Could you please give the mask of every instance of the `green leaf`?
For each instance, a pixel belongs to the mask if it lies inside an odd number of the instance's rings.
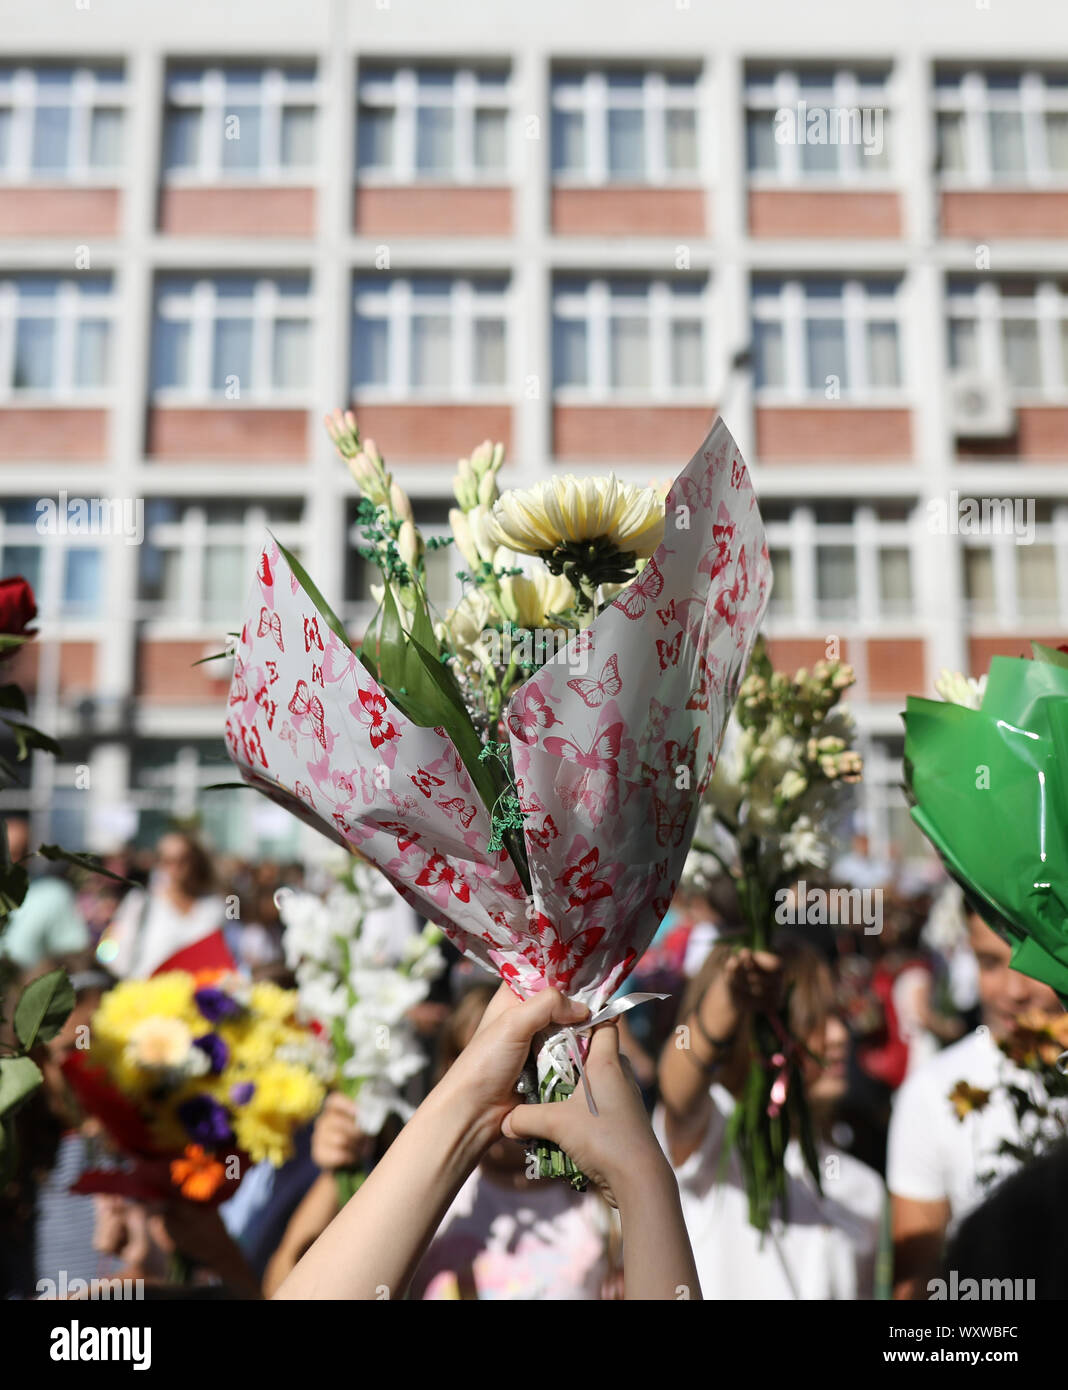
[[[47,1042],[59,1033],[75,1005],[75,993],[65,970],[57,969],[35,979],[22,990],[14,1011],[14,1025],[16,1034],[23,1047],[28,1051],[38,1043]]]
[[[195,667],[206,663],[223,659],[232,659],[233,653],[229,651],[223,651],[199,659],[190,664]]]
[[[278,546],[279,551],[303,588],[331,629],[348,650],[353,650],[343,623],[330,607],[297,558],[285,547],[272,536]]]
[[[18,757],[20,761],[24,760],[33,749],[49,752],[55,756],[60,756],[62,751],[60,745],[52,738],[30,725],[2,717],[14,736],[18,750]]]
[[[0,916],[6,917],[16,910],[23,903],[29,884],[28,872],[21,864],[14,864],[8,861],[6,865],[0,865]],[[4,924],[0,924],[1,931]]]
[[[19,685],[11,683],[0,687],[0,708],[9,709],[14,709],[22,713],[26,713],[27,705],[25,693]]]
[[[5,634],[0,634],[0,651],[15,649],[32,639],[36,636],[36,632],[23,635]]]
[[[66,850],[57,845],[40,845],[35,853],[52,862],[65,862],[88,871],[131,886],[139,886],[133,881],[104,867],[98,856]]]
[[[27,1100],[43,1083],[43,1076],[39,1068],[29,1057],[18,1056],[0,1058],[0,1116],[5,1116]]]
[[[226,782],[210,784],[204,786],[199,790],[204,791],[212,791],[232,789],[241,789],[246,790],[250,789],[248,783],[241,781],[236,782]]]

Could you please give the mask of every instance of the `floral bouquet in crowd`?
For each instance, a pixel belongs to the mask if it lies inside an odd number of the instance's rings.
[[[378,1135],[390,1113],[406,1121],[413,1111],[400,1089],[426,1065],[426,1055],[405,1015],[426,998],[431,982],[446,966],[438,944],[442,932],[431,924],[411,935],[398,956],[396,946],[374,931],[374,916],[397,898],[379,873],[356,861],[347,876],[323,898],[305,891],[280,890],[276,899],[284,929],[283,942],[287,964],[297,975],[300,1014],[322,1028],[330,1037],[340,1090],[355,1101],[357,1124],[364,1135]],[[339,1170],[336,1175],[342,1205],[355,1192],[366,1174],[362,1169]]]
[[[595,1020],[652,938],[676,891],[701,795],[713,773],[721,736],[767,601],[770,573],[763,528],[747,471],[725,426],[718,422],[666,497],[607,478],[556,478],[527,491],[498,493],[502,450],[485,445],[459,466],[452,526],[468,589],[458,607],[436,623],[426,597],[425,552],[408,500],[350,414],[328,423],[360,489],[364,555],[381,569],[380,609],[357,649],[297,560],[273,540],[264,547],[237,649],[226,730],[228,747],[245,780],[378,868],[412,906],[522,998],[550,986],[590,1006]],[[562,1099],[580,1082],[586,1038],[574,1030],[543,1039],[527,1098]],[[537,1168],[542,1175],[574,1173],[564,1155],[540,1145]]]
[[[863,762],[852,746],[854,725],[840,698],[854,682],[853,669],[837,660],[824,660],[791,676],[773,669],[762,643],[758,643],[731,716],[721,758],[705,792],[685,875],[695,888],[724,873],[734,880],[745,926],[738,943],[761,951],[769,948],[776,924],[793,921],[792,884],[799,871],[827,869],[837,848],[835,829],[843,821],[850,784],[859,781]],[[819,1188],[818,1162],[801,1076],[804,1049],[779,1018],[757,1015],[754,1021],[754,1054],[743,1094],[731,1115],[727,1137],[737,1148],[746,1180],[751,1224],[765,1231],[774,1210],[786,1198],[785,1149],[791,1137],[798,1138],[809,1170]]]
[[[250,1164],[266,1160],[279,1167],[293,1154],[293,1133],[316,1117],[324,1098],[330,1058],[324,1045],[295,1019],[297,995],[266,982],[252,984],[233,973],[169,971],[146,980],[121,982],[106,993],[90,1023],[90,1049],[71,1053],[63,1070],[83,1108],[99,1120],[130,1166],[123,1170],[86,1172],[72,1190],[80,1192],[115,1192],[145,1200],[183,1197],[198,1202],[218,1202],[232,1194]]]
[[[936,686],[943,702],[909,697],[906,710],[905,777],[912,818],[938,851],[946,867],[982,918],[1013,945],[1012,968],[1048,984],[1068,1003],[1068,751],[1068,653],[1032,643],[1034,659],[994,657],[988,676],[978,681],[945,673]]]
[[[1068,1135],[1068,1079],[1059,1062],[1068,1051],[1068,1014],[1049,1014],[1040,1009],[1030,1009],[1018,1015],[1011,1032],[997,1043],[1011,1067],[992,1090],[983,1090],[960,1080],[947,1095],[959,1121],[964,1122],[969,1114],[983,1110],[992,1102],[1011,1107],[1017,1129],[1013,1138],[1001,1140],[996,1157],[1013,1165],[1030,1163]],[[987,1186],[1003,1175],[1003,1167],[980,1174],[980,1180]]]

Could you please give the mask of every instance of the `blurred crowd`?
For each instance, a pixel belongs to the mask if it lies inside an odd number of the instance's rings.
[[[987,1089],[1004,1060],[995,1046],[1024,1010],[1057,1005],[1050,990],[1008,969],[1009,949],[964,903],[948,881],[918,895],[881,885],[877,925],[785,924],[767,952],[737,950],[742,918],[730,881],[716,880],[702,893],[679,894],[625,987],[668,996],[620,1019],[620,1042],[676,1174],[705,1298],[861,1298],[919,1295],[944,1264],[947,1241],[980,1216],[985,1196],[975,1143],[997,1163],[1009,1121],[988,1109],[966,1131],[947,1099],[956,1082]],[[78,1111],[63,1081],[62,1061],[112,983],[181,965],[183,950],[214,937],[246,976],[292,986],[275,897],[281,887],[325,889],[322,874],[300,864],[211,855],[192,833],[176,829],[150,850],[127,848],[104,861],[115,879],[44,865],[0,940],[5,995],[58,963],[72,975],[78,1003],[62,1034],[38,1051],[46,1086],[18,1114],[15,1172],[0,1196],[0,1284],[6,1297],[36,1297],[44,1279],[136,1275],[163,1297],[255,1297],[273,1293],[338,1210],[337,1170],[375,1163],[400,1129],[397,1121],[375,1137],[360,1133],[352,1102],[336,1090],[284,1169],[259,1166],[219,1210],[70,1193],[79,1171],[108,1159],[102,1129]],[[421,1298],[609,1298],[619,1296],[621,1254],[616,1216],[597,1195],[527,1178],[522,1147],[503,1139],[491,1148],[448,1212],[414,1280],[410,1296]],[[805,1083],[818,1141],[823,1191],[818,1191],[799,1154],[787,1152],[788,1208],[765,1241],[748,1224],[744,1185],[726,1136],[731,1109],[744,1081],[752,1017],[779,1009],[805,1050]],[[473,1034],[497,984],[445,943],[449,967],[411,1018],[426,1048],[426,1069],[409,1084],[408,1098],[416,1105]],[[13,859],[27,852],[27,826],[12,819],[7,828]],[[417,932],[423,923],[397,898],[400,934]],[[807,885],[825,892],[849,886],[827,880]]]

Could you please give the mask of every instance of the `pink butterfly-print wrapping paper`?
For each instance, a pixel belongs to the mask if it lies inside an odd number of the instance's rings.
[[[227,746],[244,779],[332,839],[372,861],[418,912],[437,923],[460,950],[500,976],[523,998],[551,986],[597,1010],[616,991],[650,941],[671,902],[691,840],[699,801],[714,768],[721,737],[767,603],[771,574],[764,532],[749,474],[725,425],[719,420],[667,496],[665,539],[640,575],[575,639],[516,690],[505,716],[522,809],[532,888],[530,900],[506,851],[490,852],[491,820],[445,730],[415,725],[395,707],[352,651],[332,632],[272,541],[264,547],[236,655],[226,726]]]

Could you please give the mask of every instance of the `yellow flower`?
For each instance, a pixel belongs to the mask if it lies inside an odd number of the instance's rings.
[[[990,1095],[990,1091],[970,1086],[967,1082],[960,1080],[949,1094],[949,1098],[955,1110],[959,1121],[963,1121],[969,1113],[981,1111],[987,1105]]]
[[[453,651],[466,660],[482,660],[482,654],[479,649],[481,634],[494,626],[497,616],[489,599],[482,589],[471,589],[447,616],[442,627],[444,638]]]
[[[292,1133],[296,1127],[311,1120],[318,1112],[325,1096],[325,1086],[304,1069],[287,1063],[272,1061],[262,1067],[255,1076],[255,1089],[247,1104],[238,1108],[235,1114],[235,1132],[238,1144],[256,1163],[265,1159],[277,1165],[286,1161],[292,1150]]]
[[[137,1024],[131,1032],[128,1050],[131,1061],[140,1066],[148,1068],[178,1068],[187,1060],[193,1042],[192,1031],[181,1019],[162,1017],[152,1017]]]
[[[266,1019],[273,1019],[283,1023],[292,1018],[295,1012],[297,1001],[297,993],[293,990],[286,990],[268,981],[261,981],[252,986],[250,998],[250,1008],[252,1013]]]
[[[494,505],[489,526],[495,543],[526,554],[540,555],[577,543],[599,543],[616,551],[644,558],[652,554],[660,543],[664,528],[664,504],[654,490],[620,482],[615,476],[580,479],[570,474],[543,482],[528,490],[506,492]]]
[[[575,599],[573,587],[565,577],[552,575],[542,566],[532,575],[506,577],[500,581],[503,602],[509,610],[509,616],[520,628],[535,629],[549,626],[548,614],[566,614],[573,606]]]

